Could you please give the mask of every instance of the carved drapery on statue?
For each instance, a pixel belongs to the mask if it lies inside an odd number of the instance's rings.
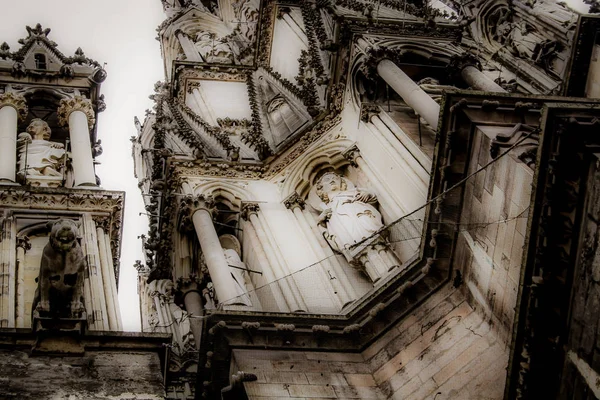
[[[48,243],[43,250],[39,274],[37,279],[38,285],[33,303],[34,317],[71,318],[81,319],[85,310],[83,304],[83,282],[85,266],[85,258],[79,240],[79,230],[77,225],[74,221],[67,219],[61,219],[57,221],[48,223],[51,230]]]
[[[241,259],[241,246],[238,239],[234,236],[230,234],[224,234],[219,237],[220,242],[233,279],[236,285],[236,290],[238,293],[238,297],[235,304],[242,304],[248,306],[253,306],[248,295],[245,281],[246,273],[246,265]]]
[[[375,206],[377,199],[375,195],[365,190],[357,189],[351,181],[333,172],[327,172],[319,178],[309,195],[309,202],[316,210],[321,212],[318,221],[319,225],[324,231],[324,236],[335,250],[343,254],[350,264],[364,271],[373,282],[377,281],[391,269],[401,264],[384,238],[380,235],[371,236],[384,226],[381,215]]]
[[[65,150],[63,144],[49,141],[51,134],[50,128],[46,122],[38,118],[31,121],[25,132],[18,134],[18,154],[19,152],[18,164],[19,176],[26,178],[27,182],[36,186],[47,186],[56,187],[61,185],[63,177],[62,169],[65,168]]]

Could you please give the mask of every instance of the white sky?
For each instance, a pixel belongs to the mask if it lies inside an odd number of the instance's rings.
[[[105,189],[126,191],[125,221],[123,234],[119,296],[124,329],[136,331],[140,329],[137,289],[137,273],[133,266],[135,259],[142,259],[141,244],[137,236],[148,231],[146,216],[138,216],[138,212],[144,212],[139,189],[133,175],[130,137],[137,134],[132,119],[137,115],[143,122],[144,110],[153,107],[147,96],[153,93],[153,86],[156,81],[164,79],[156,28],[165,19],[160,0],[104,0],[100,2],[88,0],[21,0],[5,3],[2,12],[2,23],[0,27],[0,43],[6,41],[14,52],[19,48],[18,39],[27,37],[26,25],[33,27],[40,22],[43,28],[52,28],[49,38],[57,43],[59,50],[68,56],[73,55],[77,47],[81,47],[87,56],[107,65],[108,77],[101,87],[101,93],[105,95],[107,109],[98,116],[98,137],[102,142],[104,152],[97,160],[103,164],[96,169]]]
[[[102,140],[104,152],[98,159],[102,164],[97,169],[103,187],[112,190],[123,190],[127,191],[120,274],[119,297],[124,329],[131,331],[140,330],[139,311],[137,292],[137,273],[133,266],[135,259],[142,259],[141,243],[136,237],[148,230],[146,217],[137,214],[144,211],[140,194],[133,172],[130,137],[137,134],[133,122],[133,117],[137,116],[143,121],[144,111],[152,107],[152,102],[148,98],[156,81],[164,79],[163,65],[160,56],[159,43],[155,40],[157,26],[165,19],[160,0],[104,0],[100,2],[88,0],[20,0],[6,3],[2,10],[3,21],[0,25],[0,43],[6,41],[14,52],[20,47],[16,41],[27,36],[25,27],[41,23],[44,28],[51,28],[50,39],[58,43],[59,50],[68,56],[73,55],[77,47],[81,47],[87,56],[107,65],[108,78],[102,85],[101,90],[107,104],[107,110],[100,114],[98,120],[98,138]],[[588,9],[581,0],[566,0],[572,7],[580,12]]]

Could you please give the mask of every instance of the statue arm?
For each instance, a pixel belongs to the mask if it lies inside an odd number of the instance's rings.
[[[317,220],[317,224],[321,226],[325,226],[327,221],[329,220],[332,214],[332,209],[330,208],[325,208],[318,217]]]
[[[354,197],[354,201],[357,201],[365,203],[374,204],[377,202],[377,196],[371,192],[366,190],[358,190]]]

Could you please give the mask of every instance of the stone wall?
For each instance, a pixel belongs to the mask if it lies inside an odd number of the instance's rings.
[[[513,323],[520,279],[522,259],[530,200],[533,171],[511,153],[501,158],[467,181],[459,236],[457,246],[454,267],[460,271],[466,284],[467,293],[482,310],[484,314],[493,318],[505,342],[510,341],[508,336]],[[489,127],[476,132],[473,148],[475,152],[472,156],[469,174],[490,162],[490,138],[501,132]]]
[[[17,399],[46,400],[117,400],[132,399],[157,400],[165,398],[162,373],[164,361],[161,356],[165,351],[163,344],[170,342],[170,335],[157,333],[149,334],[122,332],[96,332],[79,335],[72,331],[67,334],[63,334],[56,331],[33,332],[29,329],[0,329],[0,399],[5,400]]]
[[[258,375],[257,381],[244,383],[249,400],[282,399],[335,398],[344,399],[431,399],[437,395],[436,399],[502,399],[508,359],[508,350],[506,346],[478,311],[474,310],[467,302],[463,292],[449,285],[430,298],[414,312],[390,330],[360,354],[249,350],[234,350],[234,369]]]
[[[131,399],[158,400],[163,398],[163,392],[160,362],[157,354],[153,353],[129,351],[115,352],[91,351],[80,357],[31,356],[27,352],[15,350],[0,350],[0,398],[4,399],[69,400]]]

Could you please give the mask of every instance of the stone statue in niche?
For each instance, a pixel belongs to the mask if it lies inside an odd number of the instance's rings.
[[[38,118],[31,121],[25,132],[19,134],[18,139],[19,160],[18,163],[19,174],[26,177],[38,186],[59,186],[62,181],[63,175],[60,169],[64,167],[65,150],[63,144],[49,141],[51,130],[46,122]]]
[[[74,318],[81,318],[84,309],[83,302],[83,277],[85,266],[85,258],[79,240],[79,230],[77,225],[74,221],[67,219],[61,219],[54,222],[49,222],[48,226],[51,230],[48,243],[43,250],[39,274],[37,279],[38,285],[33,304],[34,311],[41,317]]]
[[[239,305],[252,306],[245,283],[246,271],[246,266],[241,259],[241,246],[238,240],[234,235],[228,234],[223,234],[219,238],[229,268],[236,285],[236,290],[238,297],[233,301],[227,304],[234,304]]]
[[[384,226],[381,214],[375,206],[377,202],[376,196],[368,191],[356,188],[353,183],[346,178],[334,172],[327,172],[318,179],[309,196],[309,203],[321,213],[318,218],[318,224],[323,228],[325,237],[334,249],[343,254],[352,266],[357,267],[366,273],[373,282],[377,281],[390,270],[401,264],[382,235],[375,233]],[[320,201],[315,202],[315,195]]]

